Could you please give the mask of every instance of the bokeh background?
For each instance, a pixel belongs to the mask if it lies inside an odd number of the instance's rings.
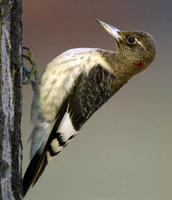
[[[155,37],[157,45],[157,57],[149,69],[133,78],[105,105],[87,122],[78,135],[65,150],[50,163],[44,173],[35,187],[29,191],[25,199],[28,200],[38,199],[45,200],[49,199],[72,200],[172,200],[172,137],[172,66],[171,62],[172,50],[172,14],[171,10],[172,6],[172,1],[168,0],[129,0],[51,0],[47,1],[37,0],[23,0],[23,45],[32,49],[36,61],[39,68],[40,73],[44,72],[46,64],[62,52],[68,49],[79,47],[97,47],[114,50],[115,48],[113,39],[96,23],[96,18],[100,18],[122,30],[141,30],[149,32]],[[27,141],[32,128],[30,121],[30,108],[32,93],[30,86],[23,86],[23,112],[22,131],[24,151],[23,162],[23,174],[29,162],[29,145]]]

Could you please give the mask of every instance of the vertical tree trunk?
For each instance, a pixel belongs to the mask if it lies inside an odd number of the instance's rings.
[[[22,0],[0,0],[0,200],[18,200],[22,199],[22,168],[21,164],[22,156],[21,131],[20,127],[21,119],[21,103],[22,98],[21,93],[21,88],[22,84],[21,82],[22,64],[21,33],[22,35],[21,22],[22,4]]]

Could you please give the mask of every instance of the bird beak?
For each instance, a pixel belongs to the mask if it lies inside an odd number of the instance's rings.
[[[120,30],[113,26],[104,22],[101,20],[97,19],[97,22],[100,23],[101,26],[111,35],[118,41],[121,37],[119,34]]]

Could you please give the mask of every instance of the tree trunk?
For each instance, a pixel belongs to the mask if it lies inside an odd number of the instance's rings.
[[[0,200],[18,200],[22,199],[22,154],[21,131],[20,127],[21,119],[21,108],[22,98],[21,93],[22,79],[22,54],[21,39],[22,31],[21,24],[22,4],[22,0],[0,0]]]

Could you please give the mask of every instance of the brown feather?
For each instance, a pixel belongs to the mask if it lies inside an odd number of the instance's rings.
[[[44,153],[40,160],[36,170],[34,178],[33,177],[32,188],[34,186],[42,174],[45,169],[45,167],[46,167],[48,163],[46,154]]]

